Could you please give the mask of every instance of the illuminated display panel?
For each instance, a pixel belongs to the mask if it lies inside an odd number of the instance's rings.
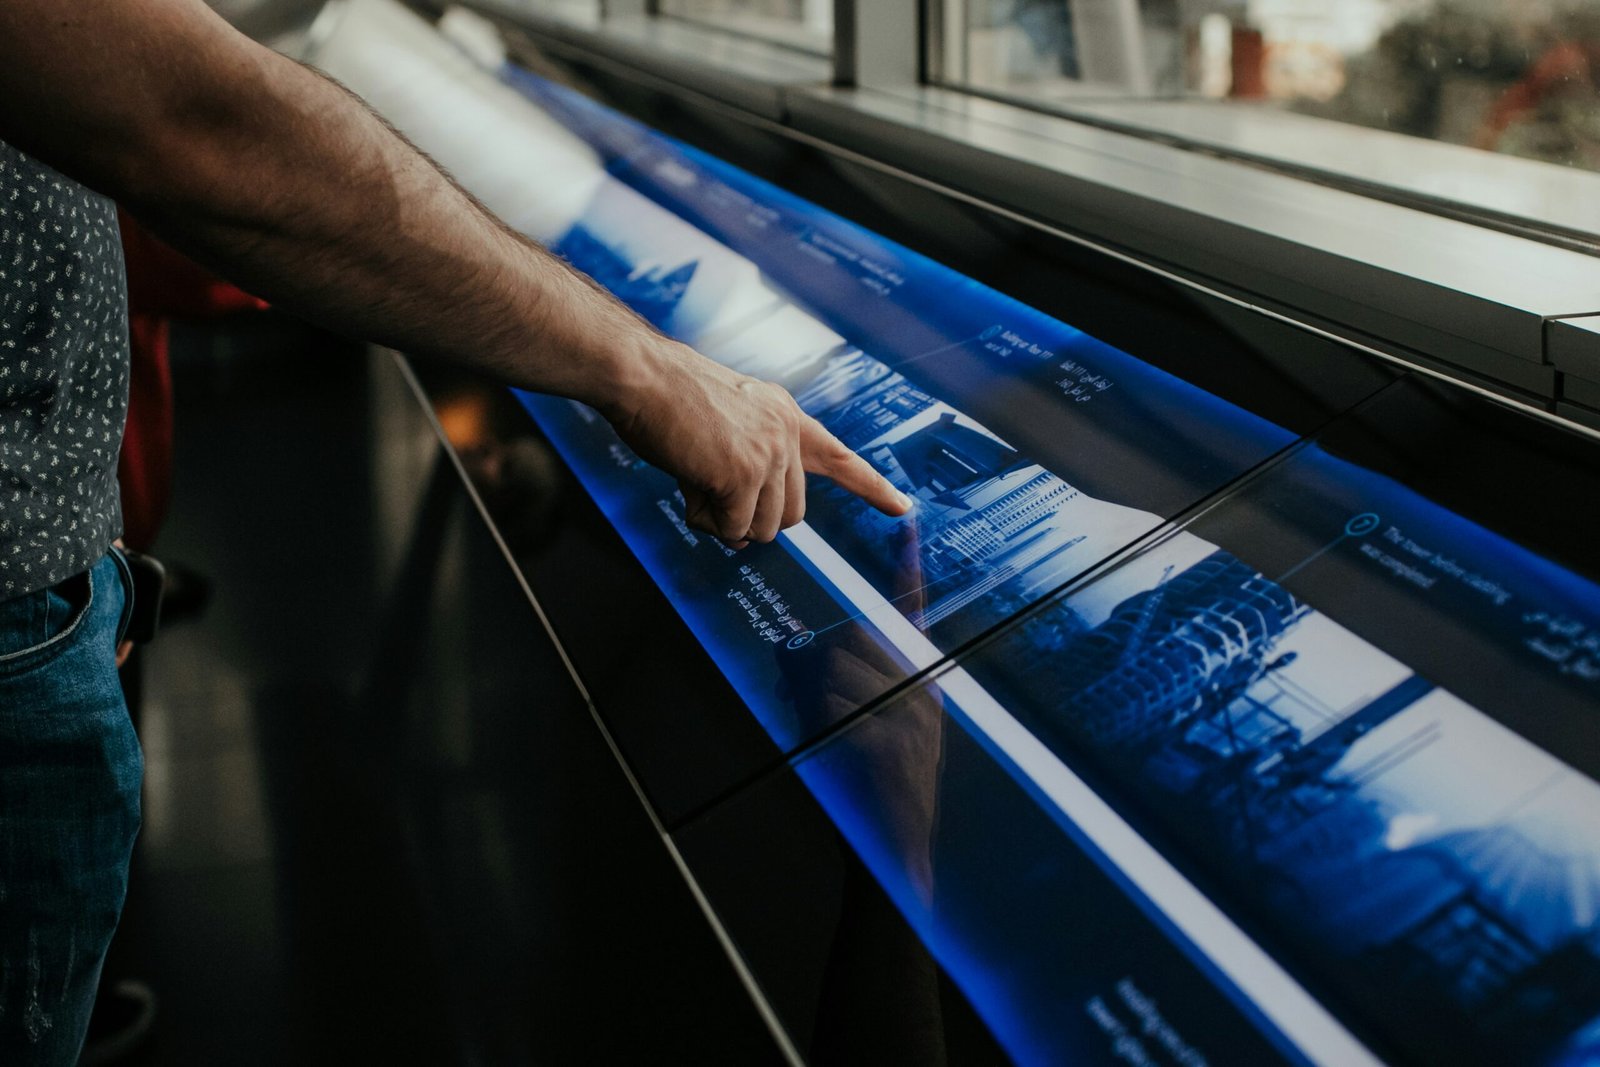
[[[1582,1064],[1600,1055],[1600,727],[1600,587],[1326,448],[1308,446],[1181,530],[1167,531],[1116,568],[1032,612],[992,642],[797,763],[797,771],[936,951],[948,959],[1019,1058],[1032,1062],[1112,1062],[1119,1043],[1160,1057],[1160,1047],[1216,1062],[1260,1062],[1225,1015],[1254,1020],[1287,1058],[1349,1064],[1384,1056],[1398,1062]],[[1370,405],[1382,422],[1416,417],[1423,402],[1409,387]],[[919,809],[883,803],[881,781],[939,798]]]
[[[687,528],[673,482],[635,458],[591,410],[531,393],[520,398],[758,720],[781,747],[793,751],[925,669],[935,675],[797,761],[796,770],[1013,1055],[1025,1062],[1363,1061],[1449,1047],[1461,1061],[1499,1062],[1512,1046],[1556,1063],[1581,1061],[1594,1004],[1597,882],[1592,769],[1571,753],[1600,751],[1578,722],[1600,674],[1600,593],[1590,584],[1387,479],[890,242],[554,85],[514,72],[512,82],[591,152],[576,198],[571,167],[559,173],[567,208],[525,227],[660,327],[730,366],[774,381],[918,502],[910,520],[885,520],[814,478],[806,525],[739,553]],[[1166,522],[1267,464],[1259,478],[1179,531]],[[1139,553],[1064,597],[1060,589],[1141,539]],[[938,768],[905,761],[931,729]],[[997,627],[1001,632],[952,667],[944,661]],[[935,817],[957,803],[968,818]]]
[[[574,217],[538,236],[661,328],[734,369],[786,385],[803,407],[917,502],[911,521],[885,518],[823,480],[811,479],[807,521],[770,545],[735,552],[685,526],[682,501],[669,479],[635,459],[595,413],[566,401],[526,394],[526,405],[776,742],[791,749],[1056,589],[1293,442],[1294,435],[1070,327],[740,171],[640,126],[570,90],[518,73],[516,86],[592,148],[607,169]]]

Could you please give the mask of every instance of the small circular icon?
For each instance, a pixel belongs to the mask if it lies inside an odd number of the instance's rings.
[[[807,630],[792,637],[787,643],[786,647],[791,650],[799,649],[807,645],[814,639],[815,635],[814,631]]]
[[[994,325],[989,327],[982,332],[980,336],[981,340],[990,340],[997,336],[1002,332],[1002,328],[998,325]]]
[[[1381,521],[1378,515],[1371,513],[1363,513],[1354,517],[1346,524],[1345,531],[1348,536],[1363,536],[1372,532],[1379,526]]]

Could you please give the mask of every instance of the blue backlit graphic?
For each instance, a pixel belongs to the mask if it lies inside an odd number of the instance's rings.
[[[1600,589],[1404,489],[1042,313],[558,86],[513,70],[507,79],[594,152],[594,195],[540,240],[665,331],[731,368],[784,385],[802,408],[915,501],[910,516],[889,519],[820,478],[809,481],[807,522],[771,544],[738,551],[688,527],[676,484],[635,457],[596,413],[567,400],[521,393],[521,400],[777,746],[791,754],[916,678],[877,711],[798,759],[797,772],[1009,1051],[1020,1062],[1357,1062],[1374,1055],[1468,1063],[1577,1063],[1600,1042],[1600,757],[1573,753],[1505,679],[1529,671],[1553,716],[1593,713],[1600,679]],[[1172,520],[1227,491],[1232,495],[1180,529]]]
[[[1373,611],[1350,613],[1350,629],[1315,609],[1298,589],[1328,575],[1394,582],[1394,557],[1373,545],[1406,543],[1403,529],[1435,536],[1461,521],[1393,486],[1312,449],[1252,493],[1261,505],[1289,513],[1305,484],[1362,490],[1391,520],[1363,511],[1286,578],[1275,578],[1191,533],[1175,534],[1117,571],[1052,605],[966,665],[967,671],[1070,764],[1101,776],[1129,820],[1176,843],[1177,865],[1211,885],[1313,981],[1332,984],[1365,1012],[1398,1022],[1386,1037],[1415,1055],[1465,1063],[1535,1062],[1557,1056],[1574,1029],[1600,1015],[1600,791],[1594,779],[1526,740],[1450,691],[1447,679],[1423,676],[1353,631],[1376,626]],[[1406,596],[1467,599],[1453,615],[1488,641],[1539,660],[1537,627],[1554,612],[1577,637],[1600,619],[1600,590],[1476,529],[1426,558],[1412,541],[1418,571],[1378,611],[1397,612]],[[1579,698],[1592,702],[1596,680],[1578,678]]]
[[[785,385],[804,408],[918,502],[909,517],[888,519],[823,480],[811,479],[808,530],[828,546],[829,559],[795,549],[793,537],[734,557],[722,545],[687,530],[681,499],[667,480],[641,474],[603,422],[563,402],[528,396],[523,399],[665,590],[771,735],[787,749],[1066,582],[1293,441],[1288,433],[1001,294],[540,79],[514,73],[514,83],[593,146],[609,174],[566,228],[535,236],[614,292],[650,322],[735,370]],[[1070,428],[1055,448],[1029,455],[968,410],[977,398],[1021,389]],[[863,638],[876,647],[871,678],[845,700],[816,688],[816,664]],[[1183,473],[1165,481],[1148,473],[1157,460]],[[840,593],[839,572],[871,587]],[[1116,488],[1116,498],[1097,496],[1083,485]],[[1119,453],[1138,466],[1118,478]]]

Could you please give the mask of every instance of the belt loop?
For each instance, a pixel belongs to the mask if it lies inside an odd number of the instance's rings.
[[[108,550],[108,556],[112,559],[117,571],[117,575],[124,592],[124,599],[117,627],[115,645],[120,646],[124,640],[133,616],[135,604],[135,590],[131,568],[121,549],[113,544]]]

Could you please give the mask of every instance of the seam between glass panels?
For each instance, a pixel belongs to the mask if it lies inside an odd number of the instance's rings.
[[[517,583],[522,590],[577,689],[590,718],[670,858],[728,962],[786,1062],[793,1067],[804,1067],[804,1060],[752,970],[680,852],[673,836],[674,829],[663,822],[633,769],[605,723],[584,682],[477,491],[445,435],[423,387],[403,354],[389,349],[391,357],[426,418],[442,450]]]
[[[774,772],[795,765],[866,718],[876,714],[910,690],[926,684],[1073,590],[1085,586],[1191,524],[1195,519],[1274,470],[1311,445],[1326,424],[1282,448],[1147,532],[1041,596],[1038,600],[1005,617],[942,654],[939,660],[914,672],[786,752],[745,775],[713,796],[666,824],[670,832],[676,832]],[[1404,379],[1395,379],[1356,405],[1363,406]]]

